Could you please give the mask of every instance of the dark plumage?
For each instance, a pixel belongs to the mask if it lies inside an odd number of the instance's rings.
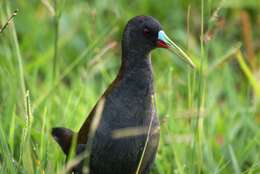
[[[151,17],[147,16],[138,16],[131,19],[126,26],[123,34],[122,45],[122,64],[117,77],[100,99],[104,99],[104,105],[100,120],[95,133],[91,146],[89,165],[90,174],[132,174],[136,173],[139,163],[141,162],[139,173],[144,174],[149,173],[151,167],[155,158],[159,140],[159,122],[157,117],[154,99],[153,76],[150,52],[157,47],[161,47],[168,48],[173,47],[164,32],[162,32],[162,28],[158,21]],[[94,118],[98,104],[102,100],[99,100],[89,115],[77,134],[66,128],[53,128],[52,134],[61,147],[64,153],[68,155],[73,135],[77,135],[77,155],[83,152],[87,143],[91,124]],[[120,130],[125,130],[130,127],[129,133],[134,129],[139,130],[138,134],[132,136],[120,137],[113,137],[115,132]],[[83,162],[74,168],[74,172],[78,173],[82,173]],[[148,135],[148,142],[145,149],[145,146]],[[142,161],[141,157],[144,150],[144,155]],[[150,133],[148,131],[150,126]]]

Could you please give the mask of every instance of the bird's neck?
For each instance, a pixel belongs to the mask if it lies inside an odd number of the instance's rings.
[[[153,72],[152,67],[151,58],[150,54],[138,54],[137,55],[135,51],[131,52],[126,53],[128,54],[123,54],[122,61],[121,69],[119,74],[124,74],[122,78],[123,81],[129,85],[129,88],[136,88],[136,90],[144,90],[150,94],[153,93]]]

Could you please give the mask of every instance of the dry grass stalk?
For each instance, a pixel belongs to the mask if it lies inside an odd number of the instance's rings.
[[[253,69],[255,68],[255,55],[253,46],[252,31],[251,26],[250,17],[247,11],[243,10],[240,13],[241,22],[242,26],[242,30],[243,38],[246,50],[246,55],[247,53],[248,59],[250,64]]]

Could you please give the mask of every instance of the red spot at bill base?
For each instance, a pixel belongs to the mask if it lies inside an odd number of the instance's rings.
[[[162,48],[169,48],[169,47],[164,41],[160,40],[158,40],[157,43],[157,47]]]

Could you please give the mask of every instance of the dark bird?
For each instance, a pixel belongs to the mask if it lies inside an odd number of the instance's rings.
[[[83,124],[78,133],[76,133],[66,128],[58,127],[52,129],[52,135],[61,147],[64,153],[68,156],[72,143],[73,136],[77,136],[76,145],[76,154],[79,155],[83,153],[91,139],[88,164],[85,165],[84,160],[72,169],[76,173],[83,173],[83,166],[87,166],[90,174],[147,174],[150,170],[156,155],[160,135],[159,130],[159,122],[157,117],[154,97],[153,74],[150,52],[154,49],[160,47],[172,50],[190,65],[194,67],[193,63],[185,53],[174,43],[170,40],[164,32],[159,22],[151,16],[137,16],[128,21],[123,33],[122,46],[122,63],[118,75],[99,100]],[[102,112],[98,113],[99,104],[103,101]],[[96,125],[93,132],[93,125],[96,120]],[[95,120],[98,114],[101,119]]]

